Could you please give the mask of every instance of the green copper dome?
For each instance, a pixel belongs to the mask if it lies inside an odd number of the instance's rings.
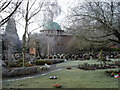
[[[44,25],[44,29],[47,30],[61,30],[61,28],[59,24],[55,22],[49,22],[51,23],[46,23],[48,24]]]

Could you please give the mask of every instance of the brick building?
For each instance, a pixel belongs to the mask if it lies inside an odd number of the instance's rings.
[[[42,38],[38,40],[42,40],[39,42],[42,42],[40,52],[42,55],[50,55],[55,54],[70,53],[68,52],[69,50],[68,46],[72,38],[72,35],[65,33],[65,31],[61,29],[60,25],[58,23],[54,22],[51,22],[45,25],[44,26],[44,30],[40,30],[40,32],[39,37]],[[37,49],[36,51],[34,46],[33,48],[35,49],[32,49],[31,47],[30,52],[32,54],[34,53],[35,54],[37,53]]]

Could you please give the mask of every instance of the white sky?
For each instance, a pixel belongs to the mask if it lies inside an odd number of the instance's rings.
[[[61,0],[57,0],[59,5],[60,5],[62,11],[60,15],[57,17],[55,21],[59,23],[61,25],[62,29],[63,29],[62,25],[63,26],[62,24],[65,22],[63,22],[65,17],[68,13],[67,10],[68,12],[69,7],[71,7],[75,6],[78,2],[79,1],[79,2],[82,1],[80,2],[87,1],[120,1],[120,0]],[[24,28],[19,25],[17,25],[18,34],[21,41],[24,31]],[[34,29],[34,28],[38,27],[38,24],[33,24],[35,25],[30,25],[30,29]],[[34,32],[38,32],[41,30],[39,29]],[[36,17],[40,20],[41,17]],[[55,1],[53,0],[46,0],[49,1]],[[24,25],[24,22],[21,23]]]
[[[58,1],[58,5],[60,5],[62,11],[60,15],[56,18],[55,22],[58,22],[61,26],[63,30],[62,23],[63,25],[63,21],[66,15],[67,15],[67,10],[70,8],[67,6],[72,6],[70,7],[74,6],[75,3],[78,3],[76,2],[80,0],[56,0]],[[24,28],[22,26],[18,25],[17,24],[17,28],[18,32],[17,30],[20,40],[21,40],[24,32]],[[32,28],[30,24],[30,29],[34,29],[34,28],[38,27],[38,24],[34,24],[33,26],[32,24]],[[39,29],[38,29],[33,32],[38,32],[41,30]],[[36,17],[39,19],[40,19],[40,17]],[[24,24],[24,22],[21,23]],[[47,0],[49,1],[51,0],[49,0]],[[53,1],[55,0],[52,0]]]

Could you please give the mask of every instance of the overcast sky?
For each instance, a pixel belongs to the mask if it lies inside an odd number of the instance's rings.
[[[61,8],[62,11],[61,14],[54,20],[60,24],[62,29],[64,29],[63,26],[64,22],[63,22],[65,17],[68,13],[68,9],[75,6],[78,2],[91,1],[120,1],[120,0],[57,0],[58,2],[58,4]],[[24,28],[19,25],[17,25],[18,34],[20,38],[21,41],[24,31]],[[37,27],[38,27],[38,24],[37,23],[31,26],[30,25],[30,29]],[[38,32],[41,30],[39,29],[38,29],[34,32]],[[44,0],[47,1],[55,1],[53,0]],[[38,19],[42,18],[38,16],[37,16]],[[23,23],[24,23],[24,22],[23,21]]]
[[[63,21],[66,15],[67,15],[67,12],[70,6],[71,7],[75,6],[75,4],[80,0],[56,0],[58,1],[58,5],[61,7],[62,13],[61,11],[60,15],[57,16],[54,21],[60,24],[62,29],[64,28],[62,26],[63,22]],[[21,40],[24,32],[24,28],[20,25],[17,23],[18,25],[17,26],[17,30],[19,31],[17,31],[20,38]],[[38,23],[37,23],[33,25],[32,24],[32,28],[30,24],[30,29],[32,29],[33,27],[33,29],[37,27],[38,27]],[[36,31],[33,32],[38,32],[41,30],[39,29],[36,30]],[[37,19],[40,19],[42,17],[37,16]],[[50,0],[46,0],[46,1],[50,1]],[[55,1],[53,0],[51,0],[51,1]],[[24,23],[23,21],[22,24]],[[20,20],[19,22],[21,22]]]

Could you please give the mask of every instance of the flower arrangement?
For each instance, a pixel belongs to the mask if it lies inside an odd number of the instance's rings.
[[[108,70],[104,72],[108,73],[107,74],[107,76],[118,78],[120,78],[120,69],[119,71],[109,70]]]
[[[25,65],[26,67],[30,67],[34,65],[32,64],[26,63]]]
[[[60,84],[53,84],[53,87],[57,88],[61,88],[63,86]]]
[[[120,78],[120,76],[118,75],[114,75],[115,78]]]
[[[28,66],[33,66],[33,64],[28,64]]]
[[[57,77],[55,76],[50,76],[50,79],[57,79]]]

